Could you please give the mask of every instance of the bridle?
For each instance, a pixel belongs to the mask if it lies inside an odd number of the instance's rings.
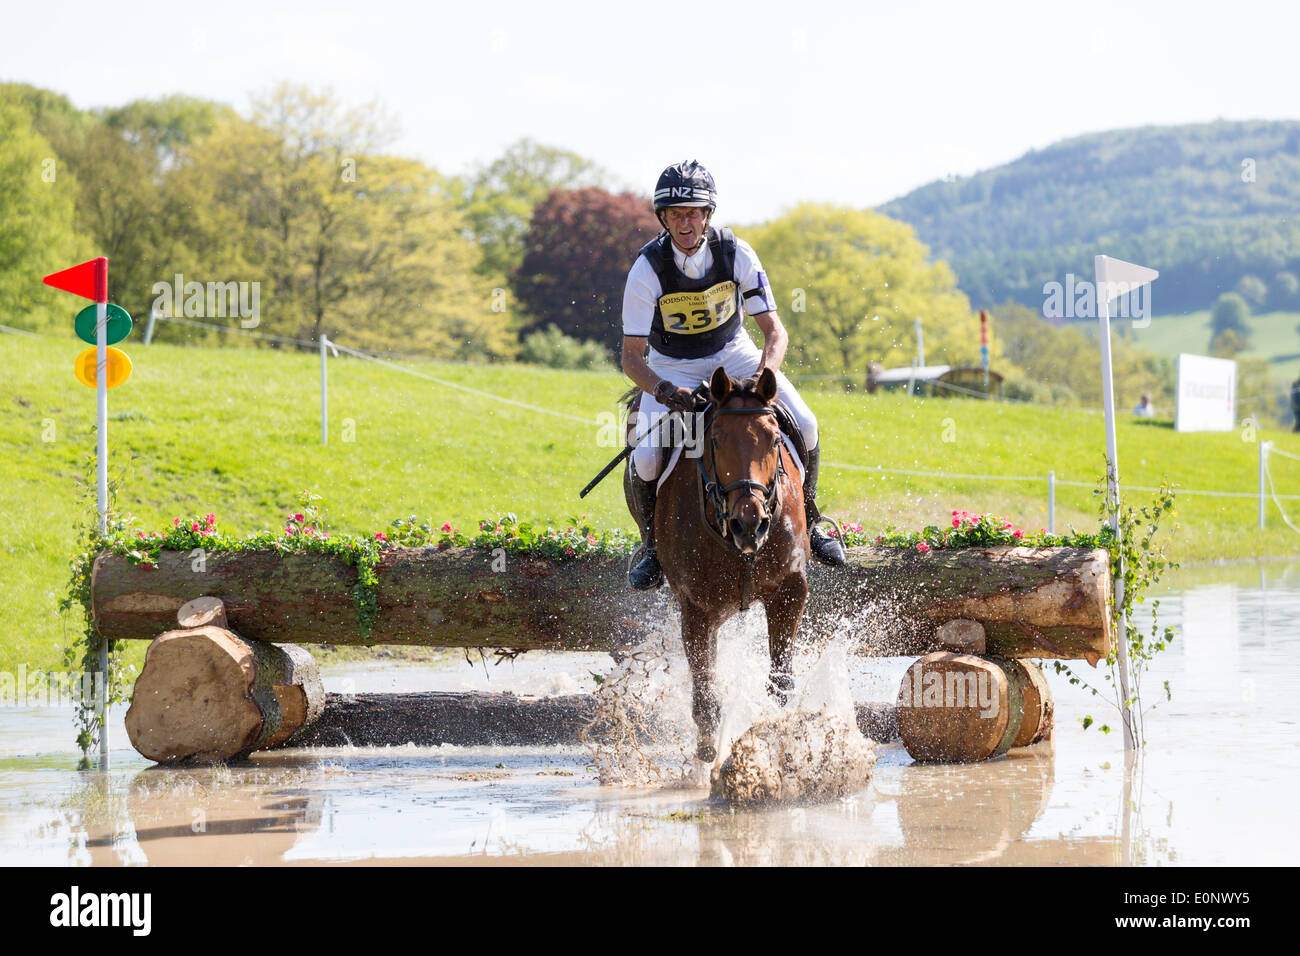
[[[775,410],[768,405],[758,407],[750,406],[735,408],[714,407],[714,416],[708,419],[702,437],[709,451],[709,469],[705,469],[703,453],[696,460],[705,494],[712,505],[721,527],[721,534],[725,539],[730,537],[729,521],[732,515],[728,505],[728,494],[738,489],[744,489],[747,494],[757,494],[766,512],[763,516],[769,519],[775,514],[779,498],[780,483],[785,473],[781,452],[781,442],[779,438],[775,448],[777,461],[776,471],[770,487],[752,479],[744,478],[722,486],[710,474],[717,475],[716,455],[713,445],[708,442],[709,432],[719,415],[776,415]]]

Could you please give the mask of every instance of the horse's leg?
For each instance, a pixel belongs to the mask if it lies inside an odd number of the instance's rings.
[[[716,759],[715,738],[718,726],[720,706],[713,687],[717,629],[703,610],[683,602],[681,608],[683,646],[690,670],[693,685],[692,712],[698,731],[697,759],[710,762]]]
[[[794,686],[792,663],[795,636],[803,613],[808,591],[807,579],[803,574],[792,574],[783,581],[778,589],[765,595],[763,599],[768,627],[770,660],[769,693],[783,706],[787,703]]]

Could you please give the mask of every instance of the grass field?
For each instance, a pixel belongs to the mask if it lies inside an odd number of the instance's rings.
[[[1271,381],[1276,388],[1290,385],[1300,373],[1300,312],[1285,312],[1280,311],[1254,315],[1247,321],[1251,331],[1249,346],[1241,355],[1248,358],[1265,358],[1269,363]],[[1207,355],[1211,338],[1209,309],[1178,315],[1154,317],[1146,329],[1131,329],[1131,341],[1139,347],[1160,355],[1175,356],[1182,351]]]
[[[624,381],[613,373],[555,371],[522,366],[409,365],[427,375],[587,420],[583,423],[503,403],[354,359],[330,360],[330,445],[320,442],[319,362],[313,355],[263,350],[143,346],[135,338],[123,343],[135,366],[131,381],[110,393],[110,444],[119,463],[138,456],[118,505],[159,530],[177,516],[215,511],[221,529],[240,534],[280,527],[301,488],[321,494],[334,531],[378,531],[396,517],[413,514],[463,526],[510,511],[532,521],[586,514],[598,526],[632,528],[616,474],[584,501],[576,493],[618,449],[601,445],[596,415],[612,413]],[[1047,526],[1046,474],[1092,485],[1103,469],[1104,421],[1097,413],[957,399],[912,400],[902,396],[809,392],[824,442],[821,503],[831,513],[873,529],[946,523],[952,509],[1000,512],[1028,529]],[[56,605],[64,590],[80,505],[77,481],[93,451],[94,392],[75,382],[71,360],[83,346],[75,338],[31,338],[0,334],[0,601],[0,670],[58,666],[65,638]],[[1170,479],[1184,488],[1252,492],[1256,487],[1257,445],[1237,433],[1178,435],[1170,427],[1124,419],[1118,428],[1121,476],[1126,486],[1153,486]],[[1300,536],[1284,527],[1271,506],[1268,530],[1257,531],[1255,499],[1181,496],[1173,550],[1184,561],[1299,553]],[[1058,487],[1057,530],[1097,526],[1090,488]],[[1281,493],[1300,494],[1300,463],[1276,459],[1273,472]],[[1033,483],[978,478],[870,473],[872,467],[975,475],[1034,476]],[[1300,456],[1300,434],[1265,432],[1280,448]],[[1134,492],[1128,501],[1150,500],[1151,494]]]

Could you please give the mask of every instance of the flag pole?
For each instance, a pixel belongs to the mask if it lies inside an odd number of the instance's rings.
[[[108,483],[107,408],[107,258],[99,257],[94,262],[94,288],[96,308],[96,361],[97,423],[97,495],[100,534],[106,536],[108,531]],[[99,695],[98,707],[100,726],[100,770],[109,770],[109,733],[107,700],[110,692],[108,649],[107,641],[101,637],[99,649],[99,667],[103,680],[103,687]]]
[[[1109,286],[1104,277],[1107,273],[1106,256],[1098,255],[1094,261],[1095,288],[1100,327],[1099,334],[1101,351],[1103,395],[1107,451],[1107,505],[1112,530],[1120,547],[1118,565],[1113,571],[1115,609],[1117,613],[1117,654],[1125,751],[1137,749],[1129,704],[1129,684],[1127,642],[1127,623],[1124,608],[1124,568],[1119,509],[1120,505],[1118,471],[1116,426],[1115,421],[1109,315]]]

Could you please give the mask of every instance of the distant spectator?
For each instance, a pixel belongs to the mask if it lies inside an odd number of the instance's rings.
[[[1152,398],[1150,393],[1142,393],[1140,402],[1133,410],[1134,415],[1145,417],[1153,417],[1155,414],[1155,409],[1152,403]]]
[[[1295,421],[1293,428],[1293,432],[1300,432],[1300,376],[1291,386],[1291,401],[1293,414]]]

